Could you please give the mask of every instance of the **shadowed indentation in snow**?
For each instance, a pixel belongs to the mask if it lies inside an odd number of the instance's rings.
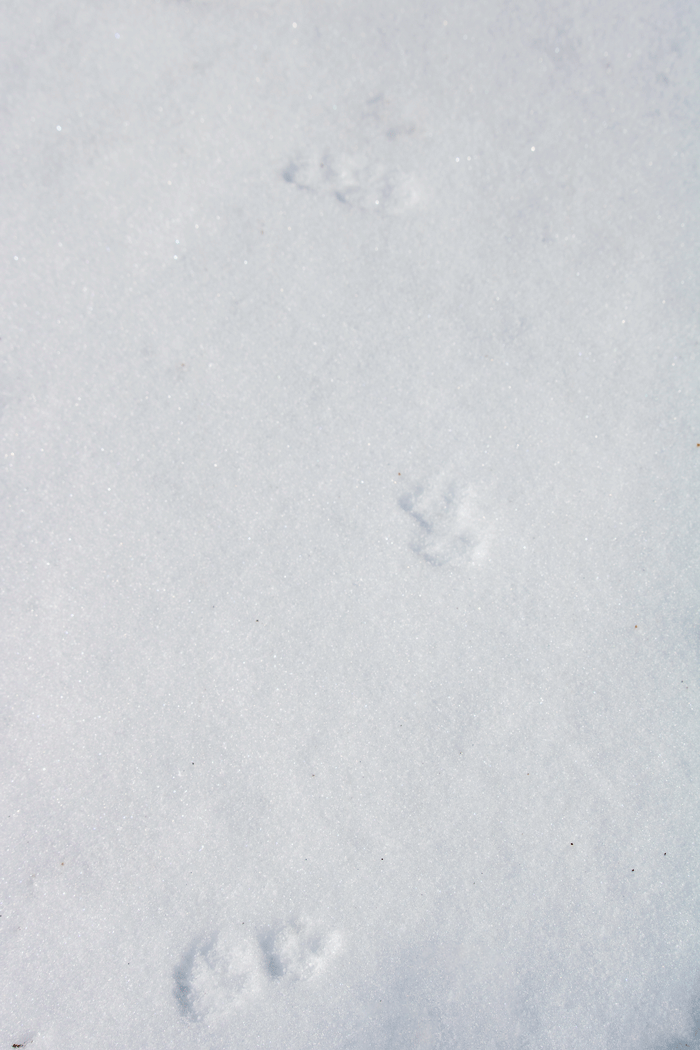
[[[485,528],[473,493],[463,491],[455,481],[438,481],[424,486],[419,486],[399,499],[399,506],[411,517],[414,528],[410,548],[420,557],[431,565],[438,567],[454,563],[465,564],[478,560],[484,551]]]
[[[265,957],[268,975],[274,979],[286,978],[293,981],[310,979],[323,970],[328,960],[340,949],[341,939],[338,931],[324,931],[306,920],[302,920],[288,924],[278,931],[268,930],[260,937],[260,945]]]
[[[342,204],[367,210],[382,211],[396,214],[412,208],[419,200],[418,185],[413,177],[401,171],[370,160],[362,154],[348,154],[312,153],[298,156],[288,164],[283,173],[283,179],[306,192],[333,197]]]
[[[182,1013],[192,1020],[213,1023],[223,1020],[259,993],[264,983],[264,964],[257,944],[254,940],[236,936],[230,931],[222,931],[193,941],[174,973],[176,999]]]
[[[225,1020],[261,994],[266,988],[277,984],[310,980],[322,971],[341,946],[341,937],[338,931],[327,931],[305,919],[280,927],[273,927],[256,936],[241,933],[235,928],[229,928],[195,939],[185,952],[173,975],[175,984],[174,995],[182,1014],[193,1021],[213,1025]]]

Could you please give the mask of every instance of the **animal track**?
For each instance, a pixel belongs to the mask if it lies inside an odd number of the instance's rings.
[[[341,154],[337,156],[326,153],[302,156],[292,160],[282,174],[285,180],[308,192],[333,196],[343,204],[367,210],[381,210],[396,214],[408,210],[418,202],[419,196],[418,187],[414,178],[401,172],[370,161],[363,154]]]
[[[187,952],[175,974],[176,996],[182,1011],[193,1020],[214,1023],[220,1022],[260,993],[264,984],[264,962],[258,945],[253,941],[235,937],[231,931],[223,931],[211,937],[200,941]]]
[[[257,937],[244,935],[234,928],[228,928],[194,943],[186,953],[175,973],[175,996],[182,1012],[192,1020],[212,1025],[224,1021],[278,982],[287,983],[310,980],[320,973],[341,947],[342,939],[338,931],[326,932],[304,918],[276,930],[267,930]]]
[[[462,491],[456,481],[438,481],[430,485],[420,486],[400,498],[399,505],[413,520],[415,528],[411,548],[417,555],[435,567],[454,563],[463,564],[478,561],[484,555],[486,537],[483,525],[483,517],[474,494],[469,491]]]
[[[323,969],[328,959],[338,952],[341,945],[341,940],[339,932],[324,933],[314,927],[307,921],[287,925],[277,933],[263,938],[261,942],[266,954],[268,973],[275,979],[284,978],[291,980],[308,980]]]

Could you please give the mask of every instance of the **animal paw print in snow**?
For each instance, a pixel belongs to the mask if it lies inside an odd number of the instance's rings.
[[[177,999],[183,1012],[193,1020],[210,1024],[222,1021],[259,994],[265,983],[263,954],[255,940],[238,938],[229,931],[222,931],[195,944],[185,956],[175,975]]]
[[[330,958],[339,950],[341,942],[340,934],[336,931],[326,933],[316,928],[306,920],[301,922],[289,924],[277,932],[262,938],[261,943],[267,959],[267,968],[271,977],[278,979],[282,978],[293,981],[310,979],[322,970]]]
[[[456,482],[446,482],[419,487],[399,499],[399,506],[413,519],[414,533],[410,546],[416,554],[431,565],[463,564],[477,561],[483,555],[485,538],[482,517],[475,499],[469,492],[462,492]]]
[[[181,1010],[190,1020],[216,1026],[225,1021],[279,982],[287,983],[310,980],[320,973],[341,947],[341,937],[338,931],[326,931],[305,919],[269,930],[258,937],[243,934],[235,928],[226,928],[213,935],[196,941],[183,958],[175,973],[175,995]]]
[[[380,164],[370,162],[364,155],[342,154],[335,156],[326,153],[300,157],[290,162],[283,174],[285,180],[306,191],[334,196],[341,203],[366,210],[382,210],[392,213],[399,213],[409,209],[417,203],[419,197],[418,188],[414,178],[399,171],[389,169]]]

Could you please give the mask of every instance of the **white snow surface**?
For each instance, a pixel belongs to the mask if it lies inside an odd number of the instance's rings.
[[[2,540],[0,1050],[317,1050],[679,1050],[700,1047],[698,568],[700,425],[698,417],[698,152],[700,8],[689,0],[5,0],[0,8],[2,62],[0,531]]]

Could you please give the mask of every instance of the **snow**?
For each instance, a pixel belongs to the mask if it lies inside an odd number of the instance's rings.
[[[698,10],[684,0],[402,1],[336,0],[7,0],[0,13],[3,77],[0,438],[3,584],[0,1045],[46,1050],[313,1050],[675,1050],[700,1046],[698,608]]]

